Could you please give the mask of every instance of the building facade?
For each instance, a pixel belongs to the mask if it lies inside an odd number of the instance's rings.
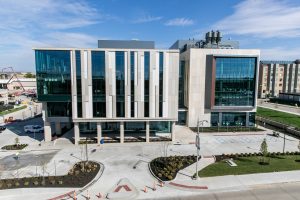
[[[260,64],[259,82],[258,95],[259,98],[278,97],[280,92],[289,93],[300,93],[300,59],[295,61],[261,61]]]
[[[189,48],[180,54],[180,73],[183,73],[183,79],[179,79],[179,119],[186,117],[185,121],[188,127],[197,127],[197,121],[201,122],[200,126],[208,127],[211,126],[253,126],[255,122],[256,103],[258,79],[258,70],[260,50],[226,49],[190,48]],[[180,88],[184,88],[182,94]]]
[[[151,136],[162,134],[169,134],[170,138],[174,139],[173,128],[178,116],[178,86],[179,50],[139,49],[120,49],[98,48],[94,49],[56,48],[37,48],[35,52],[38,101],[43,103],[43,116],[45,127],[45,141],[51,141],[53,133],[60,134],[63,126],[69,127],[74,123],[74,140],[77,145],[81,137],[96,137],[99,143],[101,138],[115,136],[122,144],[126,136],[135,133],[142,134],[146,142],[150,141]]]

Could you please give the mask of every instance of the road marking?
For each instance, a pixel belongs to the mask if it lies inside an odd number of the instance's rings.
[[[114,192],[118,192],[123,188],[127,191],[133,191],[127,186],[129,185],[119,185],[114,191]]]

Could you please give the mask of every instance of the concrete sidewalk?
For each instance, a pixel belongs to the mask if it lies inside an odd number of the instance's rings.
[[[197,180],[175,180],[170,182],[182,185],[188,186],[191,188],[183,187],[176,187],[169,183],[167,186],[182,190],[187,190],[195,192],[199,191],[207,193],[212,192],[219,191],[217,192],[226,191],[243,190],[255,186],[270,184],[282,183],[293,182],[300,182],[300,170],[294,171],[279,172],[267,173],[252,174],[242,175],[233,175],[213,177],[201,178]],[[193,189],[192,186],[205,186],[209,189],[206,190],[200,189]]]

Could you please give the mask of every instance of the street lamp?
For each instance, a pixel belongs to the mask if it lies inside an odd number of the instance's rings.
[[[195,145],[197,150],[197,154],[196,167],[196,178],[195,178],[197,181],[198,177],[198,164],[200,153],[200,141],[199,126],[201,123],[202,131],[203,134],[203,130],[204,122],[208,123],[208,121],[206,120],[199,121],[199,119],[198,117],[197,124],[197,133],[195,141]]]

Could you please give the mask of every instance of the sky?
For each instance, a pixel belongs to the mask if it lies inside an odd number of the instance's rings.
[[[223,35],[223,40],[231,39],[240,41],[240,48],[247,49],[261,49],[261,60],[294,60],[300,58],[300,0],[224,0],[218,1],[196,0],[66,0],[0,0],[0,68],[11,66],[17,71],[35,71],[35,64],[33,47],[86,47],[97,48],[97,39],[106,39],[129,40],[134,39],[155,41],[156,48],[169,48],[177,39],[204,39],[205,33],[211,30],[220,30]]]

